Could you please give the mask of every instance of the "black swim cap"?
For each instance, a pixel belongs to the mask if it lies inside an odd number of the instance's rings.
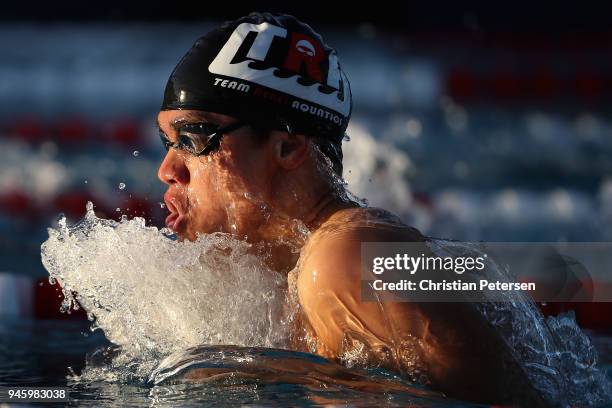
[[[352,109],[352,100],[349,82],[339,63],[335,50],[324,44],[322,38],[309,26],[286,14],[252,13],[247,16],[226,23],[199,39],[176,66],[167,83],[161,110],[184,109],[193,109],[225,114],[285,131],[288,124],[293,131],[314,136],[322,136],[337,142],[341,141],[349,121]]]

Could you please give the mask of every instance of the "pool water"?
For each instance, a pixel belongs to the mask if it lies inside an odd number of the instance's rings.
[[[381,370],[366,371],[342,368],[317,356],[304,353],[270,349],[222,346],[191,349],[181,365],[171,359],[149,381],[136,380],[125,382],[98,380],[92,381],[80,380],[78,375],[84,367],[87,357],[90,365],[96,365],[96,352],[110,346],[101,331],[90,331],[88,322],[61,321],[45,321],[2,319],[0,323],[0,386],[67,386],[70,390],[71,404],[82,406],[200,406],[205,403],[217,406],[253,405],[258,406],[325,406],[334,405],[365,406],[401,406],[412,405],[428,407],[473,406],[477,405],[444,398]],[[176,367],[190,368],[201,367],[219,369],[235,373],[223,375],[206,382],[185,382]],[[612,377],[612,333],[589,333],[608,372],[608,377]],[[163,380],[170,370],[174,370],[171,381]],[[240,367],[249,365],[249,371]]]
[[[363,371],[346,369],[311,354],[271,349],[224,346],[208,347],[192,350],[190,368],[206,366],[235,372],[203,383],[178,381],[180,376],[174,373],[172,381],[159,381],[167,372],[161,371],[150,381],[138,381],[122,382],[99,380],[92,381],[80,380],[78,375],[84,367],[87,358],[90,365],[95,365],[96,351],[105,349],[110,345],[100,331],[90,332],[88,322],[15,320],[3,319],[0,324],[0,386],[69,386],[72,403],[81,406],[124,406],[167,405],[198,406],[206,402],[218,406],[254,405],[277,406],[321,406],[338,404],[356,406],[404,406],[408,404],[423,406],[457,406],[458,401],[451,401],[408,383],[393,375],[380,370]],[[248,375],[241,365],[253,367]],[[466,403],[460,405],[473,406]]]

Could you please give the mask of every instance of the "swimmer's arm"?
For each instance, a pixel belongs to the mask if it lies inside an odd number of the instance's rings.
[[[391,242],[420,240],[415,236],[413,240],[403,234],[387,231],[351,231],[329,239],[321,239],[315,244],[309,245],[298,275],[298,296],[304,315],[317,340],[317,353],[328,358],[339,358],[343,351],[343,338],[349,333],[367,341],[369,347],[387,347],[395,357],[402,354],[399,346],[403,340],[418,339],[409,346],[409,353],[415,353],[425,366],[430,381],[436,388],[454,395],[465,397],[473,394],[483,397],[486,393],[481,387],[487,388],[487,375],[491,372],[495,357],[500,351],[496,348],[486,351],[473,346],[475,336],[488,336],[487,329],[479,326],[479,321],[473,317],[468,304],[389,302],[361,302],[361,242]],[[392,366],[382,365],[386,368],[403,371],[399,365],[401,361],[393,360]],[[487,390],[494,394],[497,388],[491,385]]]
[[[304,259],[301,263],[298,278],[298,294],[300,303],[307,320],[318,340],[319,353],[332,358],[341,354],[343,337],[348,333],[361,335],[378,344],[393,344],[393,333],[421,331],[421,328],[414,326],[410,305],[395,302],[384,304],[384,311],[378,302],[361,302],[361,242],[385,242],[416,240],[417,236],[406,236],[406,232],[380,231],[371,228],[340,233],[326,239],[312,240],[316,242],[308,246]]]

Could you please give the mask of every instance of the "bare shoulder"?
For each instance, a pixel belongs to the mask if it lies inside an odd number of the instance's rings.
[[[402,238],[409,241],[422,240],[423,236],[417,229],[406,224],[396,215],[384,209],[375,207],[360,207],[356,208],[349,208],[338,211],[331,216],[314,234],[315,236],[326,235],[331,232],[338,234],[351,233],[368,233],[370,237],[377,237],[381,240],[385,240]]]
[[[416,242],[425,240],[424,236],[415,228],[403,223],[399,217],[390,212],[383,209],[372,207],[365,208],[354,208],[344,209],[335,213],[311,235],[309,242],[311,249],[321,250],[331,242],[353,244],[357,242]]]
[[[365,242],[420,242],[425,241],[425,237],[416,229],[405,224],[395,215],[385,210],[377,208],[351,208],[339,211],[330,217],[318,230],[314,231],[303,249],[300,263],[301,269],[334,272],[334,274],[340,274],[347,273],[352,274],[360,272],[353,267],[360,261],[361,244]]]
[[[389,331],[381,323],[380,310],[374,302],[361,302],[361,242],[370,242],[419,241],[425,239],[418,231],[407,226],[387,212],[378,212],[367,209],[349,209],[333,216],[318,230],[313,233],[302,251],[299,263],[297,282],[298,298],[304,313],[319,339],[330,350],[336,353],[340,350],[342,337],[348,331],[358,332],[381,339],[387,337]]]

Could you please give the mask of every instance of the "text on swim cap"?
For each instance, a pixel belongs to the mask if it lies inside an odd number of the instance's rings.
[[[256,24],[242,23],[236,27],[231,35],[209,66],[209,71],[214,74],[242,80],[294,96],[332,110],[344,116],[349,116],[351,104],[350,98],[344,96],[350,93],[348,89],[348,80],[340,68],[335,52],[326,53],[321,44],[309,36],[299,33],[290,33],[284,28],[267,23]],[[298,76],[275,75],[278,69],[296,73]],[[311,85],[300,80],[301,76],[316,82]],[[284,45],[273,44],[284,41]],[[333,120],[336,124],[342,120]]]

